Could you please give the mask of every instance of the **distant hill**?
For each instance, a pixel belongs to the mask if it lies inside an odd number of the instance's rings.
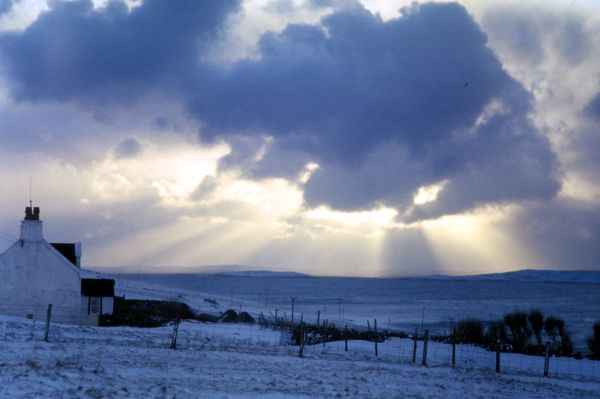
[[[501,273],[497,273],[474,275],[460,275],[456,276],[440,275],[435,275],[420,277],[417,278],[441,280],[488,280],[499,281],[522,282],[544,282],[567,283],[600,283],[600,271],[586,271],[580,270],[568,271],[546,270],[525,269],[521,270]]]
[[[96,272],[114,275],[122,274],[126,275],[143,274],[141,275],[166,274],[172,275],[179,274],[183,274],[188,275],[193,274],[227,276],[260,277],[308,277],[309,275],[297,272],[287,271],[274,271],[261,269],[256,267],[241,265],[208,265],[204,266],[189,267],[177,266],[151,266],[129,267],[125,268],[117,267],[106,267],[98,266],[91,268]]]
[[[240,265],[205,265],[207,266],[189,267],[174,266],[170,267],[150,267],[128,268],[106,267],[93,267],[94,271],[116,276],[123,275],[176,275],[180,274],[189,275],[193,274],[238,277],[311,277],[311,275],[289,271],[276,271],[260,269],[256,267]],[[465,280],[474,281],[478,280],[493,281],[528,282],[582,283],[600,283],[600,270],[596,271],[576,270],[572,271],[524,269],[516,271],[474,275],[445,275],[409,276],[400,278],[438,280]]]
[[[240,271],[224,272],[216,273],[214,274],[220,276],[243,277],[311,277],[308,275],[296,272],[281,272],[265,270],[248,270],[246,271]]]

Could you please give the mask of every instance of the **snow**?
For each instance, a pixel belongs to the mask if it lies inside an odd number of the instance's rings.
[[[543,378],[543,358],[512,354],[501,354],[501,374],[494,373],[495,354],[469,345],[457,345],[457,368],[451,368],[451,345],[429,342],[427,367],[422,367],[423,342],[417,342],[417,364],[412,364],[413,341],[409,339],[392,339],[378,345],[379,356],[374,356],[374,342],[349,341],[349,351],[345,353],[343,341],[306,346],[303,359],[298,356],[299,347],[287,345],[287,334],[255,325],[204,323],[183,320],[179,327],[176,350],[170,349],[173,326],[154,328],[115,327],[109,328],[51,324],[48,342],[44,342],[44,320],[0,316],[0,398],[311,398],[355,397],[360,398],[400,397],[405,398],[449,398],[460,397],[503,398],[600,398],[600,362],[551,357],[549,378]],[[237,300],[231,296],[206,294],[196,290],[154,285],[140,281],[117,280],[117,292],[131,298],[183,300],[197,311],[219,313],[235,304],[255,314],[263,310],[260,303]]]
[[[413,341],[406,339],[395,339],[379,344],[379,357],[373,356],[374,342],[349,341],[349,352],[344,352],[344,342],[338,342],[306,347],[304,358],[298,358],[298,347],[282,344],[281,332],[261,328],[255,325],[213,324],[185,321],[180,324],[176,350],[169,349],[173,326],[149,329],[122,327],[112,328],[51,325],[50,342],[43,342],[44,324],[40,321],[0,317],[0,397],[17,398],[196,398],[246,398],[411,397],[444,398],[468,395],[489,398],[539,398],[600,397],[600,366],[588,360],[552,359],[550,379],[541,377],[543,358],[502,354],[503,373],[494,373],[494,354],[469,346],[459,346],[457,352],[457,369],[449,367],[450,345],[429,343],[428,367],[421,367],[422,342],[418,346],[416,366],[411,363]],[[558,375],[559,370],[566,370],[567,361],[587,365],[578,368],[590,374]]]

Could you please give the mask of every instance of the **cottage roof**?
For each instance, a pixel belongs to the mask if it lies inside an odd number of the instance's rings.
[[[75,266],[79,266],[77,260],[78,256],[77,245],[74,243],[50,243],[56,250],[70,262]]]

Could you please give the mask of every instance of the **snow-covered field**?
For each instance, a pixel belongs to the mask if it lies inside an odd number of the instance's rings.
[[[349,352],[345,352],[343,342],[306,347],[304,358],[298,358],[298,348],[282,343],[282,333],[254,326],[181,322],[176,350],[170,349],[173,326],[150,329],[128,328],[109,328],[51,325],[49,342],[43,342],[44,327],[42,322],[4,317],[0,319],[0,398],[232,398],[261,397],[273,398],[336,397],[375,398],[386,397],[431,397],[536,398],[600,397],[599,366],[589,361],[580,363],[597,374],[556,377],[558,370],[567,368],[563,361],[578,362],[570,359],[551,359],[551,378],[541,378],[540,358],[503,354],[503,366],[507,371],[499,374],[494,373],[494,354],[466,346],[458,348],[456,370],[449,367],[449,345],[430,344],[428,368],[420,366],[422,346],[419,342],[417,365],[411,364],[412,340],[391,340],[379,345],[379,357],[374,356],[372,342],[349,341]]]
[[[501,373],[495,373],[495,354],[472,346],[457,346],[456,368],[451,368],[451,345],[429,343],[427,367],[422,366],[423,343],[418,341],[416,365],[412,363],[413,341],[409,339],[394,339],[379,344],[376,358],[372,342],[350,341],[347,353],[342,342],[306,346],[303,359],[298,356],[298,347],[289,345],[287,334],[253,325],[217,324],[184,321],[180,324],[176,350],[170,349],[173,326],[147,329],[125,327],[105,328],[51,324],[48,342],[44,342],[44,321],[0,316],[0,398],[315,398],[326,397],[381,398],[445,398],[464,397],[497,398],[600,398],[600,362],[551,357],[549,378],[543,378],[543,358],[502,353]],[[218,313],[232,306],[239,306],[255,314],[263,310],[260,302],[238,301],[234,297],[207,294],[200,291],[154,285],[145,282],[120,280],[116,290],[128,298],[183,300],[198,311]]]

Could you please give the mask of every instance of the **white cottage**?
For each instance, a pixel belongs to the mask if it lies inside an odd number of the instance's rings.
[[[21,223],[20,239],[0,255],[0,314],[27,317],[39,320],[45,318],[49,303],[52,305],[52,321],[71,324],[97,325],[100,314],[111,314],[113,309],[114,280],[101,278],[97,274],[80,269],[81,251],[81,243],[49,243],[43,238],[42,222],[39,218],[39,207],[26,207],[25,218]]]

